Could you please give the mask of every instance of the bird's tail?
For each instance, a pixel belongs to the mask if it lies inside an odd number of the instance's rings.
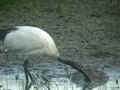
[[[14,28],[1,29],[0,30],[0,40],[4,41],[5,38],[8,33],[12,31],[16,30],[15,26]]]
[[[0,29],[0,40],[2,40],[3,41],[8,32],[7,30]]]

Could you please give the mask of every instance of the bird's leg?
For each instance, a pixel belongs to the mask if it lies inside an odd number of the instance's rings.
[[[82,73],[85,77],[85,81],[89,83],[91,82],[90,78],[88,76],[80,67],[77,63],[70,61],[63,60],[60,58],[58,58],[58,62],[59,61],[65,64],[69,65],[73,68],[77,70]]]
[[[25,88],[25,90],[28,90],[28,85],[29,81],[28,76],[25,70],[26,83]]]
[[[28,69],[28,64],[29,64],[28,60],[25,60],[23,65],[25,74],[26,80],[25,90],[29,90],[31,88],[33,79],[31,74]],[[29,85],[29,78],[30,76],[31,81]]]
[[[24,70],[26,81],[25,90],[28,90],[28,86],[29,80],[28,75],[27,71],[28,73],[27,67],[28,61],[26,61],[28,60],[24,61],[23,68],[24,66]]]

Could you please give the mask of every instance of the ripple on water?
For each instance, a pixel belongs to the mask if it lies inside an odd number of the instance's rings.
[[[49,63],[44,63],[46,64],[41,64],[36,67],[37,66],[33,66],[29,68],[32,74],[34,75],[36,74],[43,75],[52,82],[54,82],[59,85],[61,84],[63,85],[67,85],[68,82],[69,84],[70,85],[77,85],[79,87],[84,86],[86,82],[83,80],[85,79],[83,75],[75,70],[68,66],[62,65],[56,65],[58,64],[54,65]],[[117,71],[107,72],[107,70],[105,74],[105,72],[94,70],[96,69],[88,68],[90,69],[86,69],[85,71],[89,76],[89,77],[92,81],[92,82],[89,87],[92,88],[98,87],[102,85],[106,85],[106,82],[107,84],[112,76],[112,78],[115,77],[120,77],[120,73],[116,72]],[[0,75],[6,77],[6,79],[10,79],[14,80],[16,79],[16,75],[17,77],[18,75],[20,80],[24,80],[25,79],[22,65],[0,65]]]

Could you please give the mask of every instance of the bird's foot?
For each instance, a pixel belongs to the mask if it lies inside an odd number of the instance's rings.
[[[32,75],[34,76],[34,81],[36,85],[44,86],[45,84],[45,86],[48,85],[49,81],[50,82],[48,78],[46,76],[42,75],[39,73],[40,74],[37,73]]]

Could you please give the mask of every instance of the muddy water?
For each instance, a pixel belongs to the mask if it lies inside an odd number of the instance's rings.
[[[35,65],[31,65],[29,66],[29,70],[30,70],[34,78],[36,79],[37,83],[37,84],[32,86],[31,90],[37,90],[34,88],[38,88],[38,90],[48,90],[47,85],[49,85],[44,83],[45,81],[40,77],[44,77],[43,76],[48,80],[50,81],[49,86],[51,89],[52,90],[82,90],[82,89],[86,83],[84,80],[85,79],[83,75],[77,71],[68,66],[58,63],[55,64],[51,63],[43,63],[41,64]],[[119,69],[117,70],[111,70],[106,68],[102,71],[100,70],[96,71],[95,69],[89,68],[84,70],[91,75],[88,75],[92,81],[92,82],[89,86],[89,90],[90,88],[93,90],[119,90],[119,79],[118,79],[120,76]],[[23,68],[21,64],[17,65],[13,64],[14,65],[7,65],[1,64],[0,67],[0,82],[1,90],[8,90],[6,89],[14,90],[24,90],[25,83],[25,79],[24,72]]]

